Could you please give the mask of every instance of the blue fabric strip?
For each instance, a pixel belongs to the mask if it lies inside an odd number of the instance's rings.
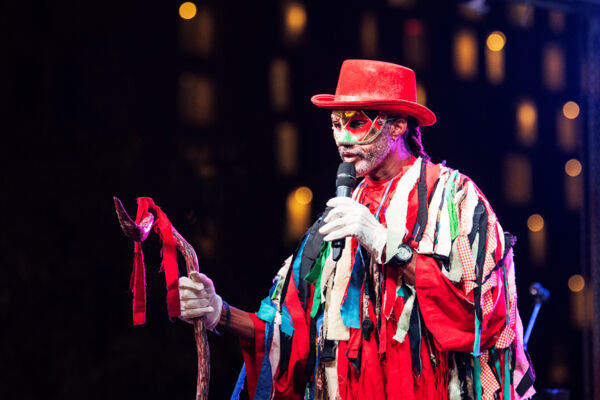
[[[243,364],[241,369],[233,392],[231,396],[231,400],[239,400],[239,397],[244,386],[244,382],[246,377],[246,369],[245,364]]]
[[[260,319],[268,323],[272,323],[274,319],[277,310],[275,304],[271,301],[270,297],[266,297],[266,298],[262,300],[260,308],[257,314]]]
[[[268,322],[265,326],[265,351],[257,384],[254,400],[269,400],[271,397],[273,382],[272,372],[269,357],[269,353],[273,332],[273,325]]]
[[[292,319],[288,309],[286,305],[284,304],[282,308],[281,323],[281,331],[288,336],[292,336],[294,332],[294,328]]]
[[[351,328],[360,329],[360,302],[361,290],[364,278],[365,270],[364,260],[363,259],[360,245],[359,243],[356,253],[346,297],[341,307],[341,315],[344,325]]]
[[[294,275],[295,286],[298,287],[299,285],[300,274],[300,270],[302,258],[303,251],[307,241],[310,235],[308,233],[304,238],[296,255],[296,256],[293,261],[292,268]]]
[[[320,348],[317,344],[316,347],[316,360],[314,368],[312,381],[308,383],[309,387],[307,389],[307,395],[305,395],[304,400],[315,400],[315,394],[316,376],[318,368],[320,361],[320,357],[321,353]],[[323,321],[323,312],[317,316],[316,321],[316,332],[320,332]]]

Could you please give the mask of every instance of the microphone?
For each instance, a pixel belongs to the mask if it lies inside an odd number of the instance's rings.
[[[351,197],[356,183],[356,170],[353,163],[343,162],[338,167],[336,179],[336,197]],[[332,257],[334,261],[338,261],[340,258],[345,245],[345,239],[339,239],[332,242],[331,246],[332,248]]]
[[[530,295],[534,298],[535,303],[544,303],[548,302],[550,298],[550,294],[549,290],[543,287],[540,283],[536,282],[529,287],[529,291]]]

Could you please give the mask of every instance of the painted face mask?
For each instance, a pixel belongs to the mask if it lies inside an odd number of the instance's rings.
[[[370,110],[336,110],[332,112],[332,127],[334,134],[334,138],[337,145],[357,145],[368,144],[374,141],[382,132],[386,121],[386,113]]]

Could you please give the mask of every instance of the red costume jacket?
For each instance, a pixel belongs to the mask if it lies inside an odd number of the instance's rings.
[[[522,350],[522,329],[517,310],[510,236],[505,235],[486,199],[470,179],[444,166],[413,158],[391,181],[374,181],[366,177],[353,196],[375,214],[380,207],[379,220],[389,228],[385,260],[372,260],[366,252],[359,253],[357,240],[348,239],[342,258],[335,264],[329,255],[329,247],[318,234],[319,221],[309,231],[296,252],[279,271],[273,288],[257,314],[250,314],[255,326],[254,341],[241,341],[250,397],[258,399],[294,399],[311,398],[372,399],[493,399],[495,395],[505,398],[527,398],[534,394],[529,364]],[[407,243],[416,250],[415,286],[405,284],[399,270],[386,264],[400,243]]]

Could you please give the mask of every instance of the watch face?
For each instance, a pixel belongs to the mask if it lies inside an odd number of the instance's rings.
[[[412,256],[412,248],[406,244],[401,244],[403,245],[399,246],[397,255],[400,260],[404,262],[407,262],[411,260]]]

